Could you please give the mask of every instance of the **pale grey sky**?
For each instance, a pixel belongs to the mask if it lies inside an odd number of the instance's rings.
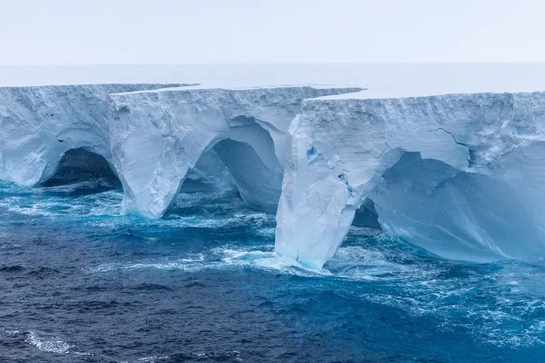
[[[381,62],[545,62],[545,1],[537,0],[78,0],[0,0],[0,65],[47,64],[88,64],[265,63]]]

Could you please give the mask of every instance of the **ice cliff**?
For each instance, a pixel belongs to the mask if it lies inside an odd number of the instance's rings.
[[[320,268],[332,257],[348,232],[356,211],[365,200],[373,200],[380,224],[384,230],[443,257],[475,261],[489,261],[504,258],[513,258],[532,261],[545,256],[545,93],[489,93],[389,99],[365,99],[359,94],[348,97],[327,97],[304,101],[301,113],[291,123],[287,140],[285,173],[277,216],[276,251],[311,267]]]
[[[27,186],[32,186],[49,179],[54,174],[58,164],[67,150],[82,148],[102,156],[111,163],[109,131],[109,93],[159,88],[181,85],[153,84],[107,84],[100,85],[39,86],[35,87],[8,87],[0,88],[0,179],[10,181]]]
[[[295,86],[255,88],[211,88],[196,86],[135,84],[131,85],[97,85],[0,88],[0,179],[28,186],[56,185],[81,174],[102,175],[122,182],[124,194],[121,210],[150,218],[161,218],[182,188],[191,191],[209,187],[221,190],[236,189],[244,201],[255,208],[277,211],[276,252],[314,268],[321,268],[334,254],[350,229],[358,210],[368,213],[357,222],[369,223],[440,256],[473,261],[489,261],[505,258],[533,261],[545,257],[545,93],[488,93],[396,98],[370,98],[358,88]],[[56,175],[62,167],[70,172]]]
[[[280,196],[284,167],[286,134],[291,121],[300,112],[303,99],[353,92],[361,89],[355,88],[286,87],[231,89],[197,87],[111,94],[113,119],[111,125],[112,156],[115,168],[123,185],[124,195],[122,210],[127,213],[132,213],[151,218],[158,218],[162,216],[174,199],[187,176],[203,156],[212,151],[216,153],[227,168],[243,200],[252,206],[262,209],[275,210]]]

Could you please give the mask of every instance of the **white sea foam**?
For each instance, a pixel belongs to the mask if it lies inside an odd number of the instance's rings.
[[[25,339],[26,342],[44,352],[47,352],[60,354],[69,353],[69,350],[72,346],[56,337],[50,336],[39,335],[34,331],[29,331]]]
[[[170,358],[167,356],[148,356],[150,357],[145,357],[137,359],[135,362],[146,362],[153,363],[160,360],[164,360]]]
[[[307,277],[326,277],[358,281],[378,279],[398,279],[407,278],[407,275],[422,276],[433,274],[435,270],[431,270],[417,266],[408,266],[398,263],[389,261],[390,257],[385,255],[381,252],[368,249],[362,246],[349,246],[340,248],[339,253],[324,269],[320,270],[309,268],[292,259],[283,257],[269,249],[265,245],[257,248],[234,246],[229,245],[213,248],[204,253],[186,256],[177,259],[167,258],[156,260],[147,260],[134,263],[114,264],[102,264],[88,270],[89,273],[105,273],[116,270],[162,269],[167,270],[178,270],[188,272],[195,272],[207,269],[231,269],[250,268]]]

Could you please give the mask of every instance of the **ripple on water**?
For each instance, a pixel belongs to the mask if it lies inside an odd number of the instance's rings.
[[[207,269],[251,269],[310,278],[316,278],[347,283],[354,287],[366,285],[365,291],[358,296],[367,301],[400,309],[414,316],[429,316],[438,319],[437,329],[441,331],[464,331],[482,342],[502,347],[528,347],[545,344],[545,304],[542,300],[529,298],[527,290],[522,291],[516,279],[527,279],[525,269],[533,270],[536,275],[540,268],[518,264],[516,268],[520,273],[516,275],[510,271],[513,267],[509,264],[502,268],[495,267],[487,270],[487,266],[447,261],[425,254],[416,257],[411,254],[412,247],[401,244],[397,252],[381,251],[371,246],[353,245],[340,248],[336,256],[320,271],[308,269],[293,260],[284,258],[273,252],[271,245],[265,250],[258,248],[242,248],[235,246],[216,247],[203,253],[186,258],[113,265],[101,265],[88,271],[92,273],[103,273],[118,269],[126,270],[147,269],[178,270],[190,273]],[[386,242],[389,237],[381,235],[382,242]],[[402,263],[407,258],[412,263]],[[509,280],[510,284],[505,284],[505,279]],[[543,277],[544,271],[539,271]]]
[[[368,308],[387,307],[413,318],[433,322],[434,332],[472,338],[478,345],[515,349],[545,346],[545,268],[518,263],[476,264],[443,260],[394,238],[361,228],[352,228],[347,240],[321,272],[306,268],[295,261],[281,257],[273,251],[274,229],[274,215],[245,209],[239,200],[224,200],[201,194],[181,195],[173,212],[160,220],[152,221],[132,216],[123,216],[118,212],[123,194],[118,190],[100,190],[95,193],[77,191],[93,186],[81,186],[29,189],[0,184],[0,213],[12,213],[13,220],[23,221],[25,226],[35,223],[53,227],[55,231],[75,229],[85,237],[83,243],[106,240],[100,248],[115,250],[111,256],[98,254],[78,267],[83,276],[77,278],[97,280],[98,289],[84,290],[90,294],[108,291],[100,282],[117,281],[115,271],[123,271],[126,277],[135,277],[138,271],[157,271],[174,272],[195,276],[202,272],[223,271],[213,276],[239,276],[243,274],[253,274],[281,276],[290,290],[290,294],[272,296],[290,296],[281,301],[272,300],[271,305],[279,304],[290,307],[292,296],[304,295],[315,289],[323,289],[325,297],[337,294],[349,296]],[[59,277],[66,278],[69,274],[59,273],[64,266],[33,266],[27,264],[0,262],[0,277],[13,278],[35,276],[46,282]],[[22,343],[48,354],[78,354],[70,344],[53,335],[34,330],[18,334]],[[14,249],[9,223],[0,222],[0,248],[3,254],[30,253],[24,248]],[[133,285],[138,293],[172,293],[171,287],[159,280]],[[234,361],[241,357],[234,351],[225,356],[189,354],[178,356],[187,360],[212,360],[218,358]],[[194,231],[197,249],[175,249],[185,244],[183,231]],[[142,354],[144,358],[129,361],[161,361],[165,355]],[[326,303],[314,296],[314,304]],[[173,247],[164,252],[165,244]],[[212,237],[220,240],[211,242]]]

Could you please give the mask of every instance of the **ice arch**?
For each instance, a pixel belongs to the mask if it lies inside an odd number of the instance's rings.
[[[120,184],[119,180],[114,172],[113,168],[104,157],[86,150],[83,148],[69,150],[63,155],[56,170],[50,178],[39,185],[47,187],[71,184],[88,181],[100,181],[105,184],[113,186]]]
[[[216,89],[196,87],[188,88],[112,94],[113,119],[111,129],[113,161],[124,188],[123,212],[136,214],[150,218],[160,218],[172,203],[190,169],[194,168],[201,156],[213,148],[228,168],[244,200],[253,205],[267,209],[274,208],[278,202],[283,171],[286,132],[292,119],[299,111],[304,98],[352,92],[360,89],[351,88],[284,87],[239,89]]]
[[[111,161],[109,129],[109,94],[114,92],[131,91],[164,87],[173,85],[135,84],[83,85],[20,87],[8,87],[0,88],[0,179],[17,183],[26,186],[33,186],[49,179],[54,173],[64,153],[71,149],[84,148]]]
[[[381,224],[386,231],[436,254],[447,258],[480,262],[487,262],[505,258],[510,258],[531,261],[545,254],[545,236],[540,228],[540,215],[532,212],[529,202],[519,191],[497,176],[461,171],[434,159],[422,159],[418,153],[406,153],[396,164],[385,173],[372,193]],[[545,154],[545,147],[541,152]]]
[[[214,149],[229,171],[233,179],[237,189],[243,201],[252,207],[265,210],[275,211],[277,206],[281,191],[282,179],[283,174],[281,165],[274,152],[274,144],[267,132],[258,126],[253,132],[252,137],[245,142],[237,141],[237,138],[227,138],[215,144]]]
[[[541,146],[545,138],[545,93],[540,93],[452,95],[398,99],[326,98],[304,101],[302,113],[290,126],[287,147],[285,175],[277,215],[276,252],[318,269],[332,257],[345,237],[357,210],[365,198],[370,197],[374,201],[380,224],[386,229],[445,257],[479,261],[501,258],[531,259],[545,256],[543,211],[545,170],[542,162],[545,152]],[[435,211],[432,228],[423,228],[425,208]],[[489,208],[502,208],[506,212],[487,219],[484,212]],[[427,161],[408,161],[407,152]],[[451,196],[440,194],[437,190],[450,190]],[[420,206],[423,211],[419,214],[410,208]],[[510,237],[498,238],[498,230]],[[480,196],[473,197],[465,188]]]
[[[226,166],[221,160],[214,149],[211,149],[203,154],[193,169],[189,170],[185,180],[182,185],[181,192],[187,193],[200,192],[206,192],[220,195],[234,191],[236,189],[235,184]]]
[[[371,233],[381,232],[382,228],[378,220],[378,214],[376,210],[375,203],[372,199],[368,197],[363,202],[359,208],[355,211],[355,215],[352,224],[354,226],[367,228],[371,230],[376,230]]]

